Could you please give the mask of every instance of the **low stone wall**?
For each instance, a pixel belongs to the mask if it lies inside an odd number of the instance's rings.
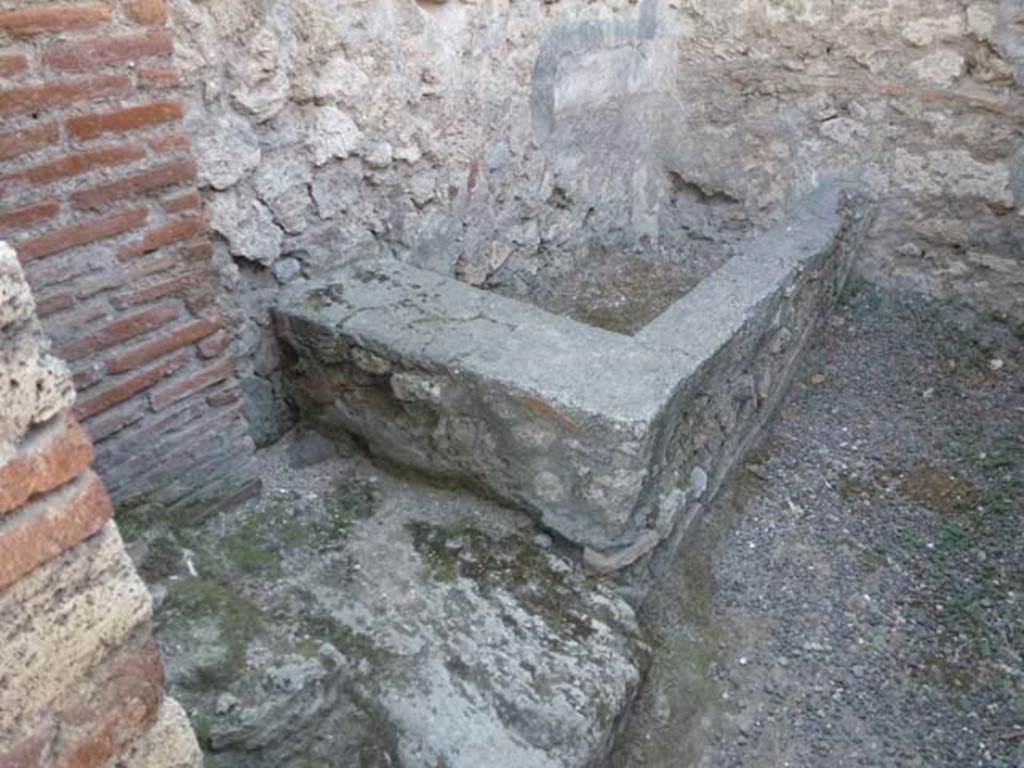
[[[182,709],[163,694],[163,673],[159,653],[152,634],[150,597],[126,554],[111,514],[112,508],[102,481],[89,468],[94,456],[92,444],[72,414],[75,396],[70,369],[52,354],[36,318],[36,306],[13,252],[0,242],[0,624],[4,629],[0,652],[0,765],[4,768],[108,767],[129,768],[200,768],[199,749]]]
[[[106,0],[102,2],[48,3],[0,0],[0,236],[13,243],[38,300],[38,312],[61,357],[69,363],[79,398],[73,412],[98,446],[97,466],[118,501],[142,497],[169,507],[213,506],[257,490],[252,449],[218,299],[220,286],[209,265],[210,253],[189,136],[183,125],[182,83],[172,58],[173,44],[163,0]],[[188,483],[171,482],[185,475]]]
[[[304,414],[319,430],[356,433],[376,453],[429,474],[467,482],[536,515],[545,526],[585,550],[586,563],[595,571],[610,571],[630,565],[680,529],[709,491],[713,493],[782,397],[807,343],[839,294],[871,221],[869,201],[849,191],[826,185],[800,202],[779,225],[746,241],[735,256],[633,337],[607,332],[394,260],[360,263],[319,284],[284,293],[275,312],[278,331],[297,359],[288,376]]]

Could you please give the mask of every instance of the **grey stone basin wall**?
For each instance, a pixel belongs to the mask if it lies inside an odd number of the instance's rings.
[[[354,433],[376,454],[427,473],[466,484],[536,515],[543,525],[584,549],[590,567],[603,572],[630,564],[668,538],[718,484],[777,403],[807,342],[842,286],[869,219],[865,198],[849,190],[827,185],[800,201],[781,224],[747,241],[738,254],[634,337],[607,332],[394,260],[359,263],[315,284],[301,286],[282,295],[275,310],[277,332],[296,360],[289,373],[290,387],[306,419],[327,434]]]

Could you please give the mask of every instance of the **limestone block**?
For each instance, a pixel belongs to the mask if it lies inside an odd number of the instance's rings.
[[[4,671],[4,685],[0,687],[0,743],[12,743],[30,734],[67,695],[80,687],[113,648],[119,647],[150,615],[150,596],[125,554],[121,539],[113,523],[107,523],[97,535],[66,551],[0,592],[0,625],[5,628],[4,642],[0,646],[0,666]]]

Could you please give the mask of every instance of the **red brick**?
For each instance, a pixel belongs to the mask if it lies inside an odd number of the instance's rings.
[[[62,251],[112,237],[140,226],[147,220],[148,210],[142,207],[120,211],[75,223],[33,238],[19,242],[16,246],[20,259],[25,262],[51,255]]]
[[[6,54],[0,56],[0,77],[11,77],[27,69],[27,59],[25,55],[21,54]]]
[[[84,367],[74,371],[72,377],[73,384],[78,393],[98,384],[101,379],[103,374],[101,366],[95,363],[90,363]]]
[[[15,209],[0,211],[0,232],[5,232],[11,230],[28,228],[56,217],[60,209],[59,201],[54,198],[25,205]]]
[[[111,504],[102,482],[97,475],[87,470],[76,480],[57,490],[38,497],[21,508],[17,513],[6,516],[0,523],[0,590],[5,588],[41,564],[55,557],[98,531],[111,516]]]
[[[89,421],[89,433],[95,442],[99,443],[140,420],[148,410],[148,404],[141,399],[115,410],[111,410]]]
[[[78,4],[67,3],[41,5],[10,11],[0,12],[0,29],[16,34],[32,34],[95,27],[111,19],[111,9],[105,4],[98,3]]]
[[[133,162],[145,157],[146,152],[143,146],[132,144],[119,144],[99,148],[67,156],[60,159],[16,172],[0,178],[0,182],[22,180],[36,185],[45,184],[61,179],[82,174],[98,168],[111,167]]]
[[[42,61],[45,66],[55,70],[80,72],[98,69],[109,65],[135,61],[143,58],[155,56],[170,56],[173,52],[173,44],[170,35],[164,30],[150,30],[145,32],[127,35],[116,35],[93,38],[89,40],[59,43],[48,46],[44,53]]]
[[[181,293],[191,287],[202,283],[204,279],[213,279],[208,270],[204,269],[197,269],[112,298],[112,304],[116,307],[121,309],[135,305],[148,303],[167,296]]]
[[[90,465],[95,457],[91,442],[74,418],[68,415],[61,417],[35,430],[18,446],[14,458],[0,468],[0,516],[20,506],[35,495],[47,492],[75,478]]]
[[[178,213],[201,208],[202,200],[201,196],[198,190],[193,188],[187,192],[165,199],[162,204],[165,211],[172,213]]]
[[[185,249],[183,256],[185,260],[191,262],[198,261],[207,262],[213,256],[213,245],[207,240],[202,242],[191,245]]]
[[[46,317],[56,313],[70,309],[73,305],[73,296],[69,293],[61,293],[37,300],[36,306],[37,314],[41,317]]]
[[[190,238],[204,231],[208,222],[201,216],[193,216],[188,218],[178,219],[149,231],[142,240],[126,245],[119,251],[118,256],[121,260],[129,260],[155,250],[169,244]]]
[[[168,302],[125,317],[119,318],[106,326],[91,333],[71,340],[57,347],[57,355],[69,361],[73,361],[149,332],[177,319],[181,310],[180,305],[176,302]]]
[[[203,318],[173,330],[163,337],[139,345],[109,360],[107,364],[107,371],[112,374],[127,372],[142,364],[194,343],[210,335],[218,330],[219,322]]]
[[[188,150],[191,148],[191,137],[187,131],[182,130],[159,136],[150,140],[149,144],[150,148],[157,152],[164,153]]]
[[[92,278],[76,280],[73,285],[77,299],[86,299],[108,290],[119,288],[127,283],[133,277],[130,273],[122,269],[115,269]]]
[[[240,397],[240,390],[237,388],[230,388],[208,396],[207,403],[213,407],[222,407],[237,402]]]
[[[152,367],[135,374],[98,392],[88,399],[79,399],[74,408],[74,413],[80,419],[85,420],[127,400],[137,394],[144,391],[187,364],[191,358],[190,353],[186,350],[179,354]]]
[[[83,100],[92,100],[125,95],[132,90],[132,82],[129,76],[121,74],[98,76],[86,79],[49,83],[0,91],[0,114],[30,113],[49,108],[68,105]]]
[[[167,67],[140,67],[138,70],[139,85],[148,88],[159,88],[180,86],[182,82],[179,70],[171,65]]]
[[[180,100],[154,102],[141,106],[127,108],[111,112],[85,115],[69,119],[67,125],[72,135],[81,139],[91,139],[106,133],[129,131],[138,128],[181,120],[184,113],[183,105]]]
[[[77,336],[82,333],[82,329],[94,321],[107,316],[110,309],[104,304],[95,302],[77,308],[73,311],[59,317],[49,323],[46,329],[53,338],[64,339],[73,335]]]
[[[167,164],[95,187],[73,193],[71,199],[74,207],[79,210],[100,207],[131,196],[144,194],[150,191],[194,180],[196,176],[196,163],[191,160],[182,160]]]
[[[199,350],[201,357],[208,359],[219,356],[230,345],[231,339],[230,335],[225,332],[221,332],[215,336],[205,340],[199,344]]]
[[[163,24],[167,17],[165,0],[126,0],[124,8],[129,18],[140,24]]]
[[[234,360],[222,360],[209,366],[153,391],[150,396],[150,401],[154,410],[159,411],[175,402],[211,386],[233,375],[234,371]]]
[[[0,161],[18,157],[46,146],[55,144],[59,138],[60,132],[58,124],[50,124],[36,128],[19,130],[4,134],[0,134]]]
[[[113,760],[123,747],[143,732],[156,716],[162,700],[165,679],[157,645],[148,629],[136,634],[138,638],[116,652],[94,673],[93,690],[60,713],[61,726],[55,768],[102,768],[113,764]]]

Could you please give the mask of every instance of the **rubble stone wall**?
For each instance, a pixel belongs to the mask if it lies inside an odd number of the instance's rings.
[[[495,282],[553,259],[585,259],[590,247],[663,247],[715,238],[732,219],[771,221],[785,205],[828,175],[865,180],[883,201],[861,270],[890,285],[966,300],[1024,318],[1022,103],[1019,85],[1024,72],[1021,0],[737,0],[551,0],[529,4],[500,0],[278,0],[271,2],[171,0],[178,60],[188,87],[188,120],[195,134],[200,186],[210,206],[218,264],[239,298],[240,335],[236,342],[253,392],[270,399],[278,353],[267,330],[267,307],[280,284],[321,274],[344,261],[387,254],[476,283]]]
[[[111,503],[100,478],[89,468],[94,456],[92,445],[73,415],[74,395],[71,370],[52,353],[35,315],[36,306],[13,251],[0,242],[0,628],[0,765],[4,768],[200,768],[202,756],[184,713],[177,703],[163,695],[163,669],[152,633],[150,596],[129,561],[111,515]]]
[[[172,60],[173,40],[163,0],[114,0],[55,3],[0,0],[0,236],[13,244],[36,295],[39,315],[59,354],[70,366],[79,397],[73,413],[97,445],[97,467],[119,502],[143,497],[173,508],[220,503],[255,490],[252,450],[222,316],[217,306],[219,284],[209,265],[210,247],[188,134],[184,127],[180,76]]]

